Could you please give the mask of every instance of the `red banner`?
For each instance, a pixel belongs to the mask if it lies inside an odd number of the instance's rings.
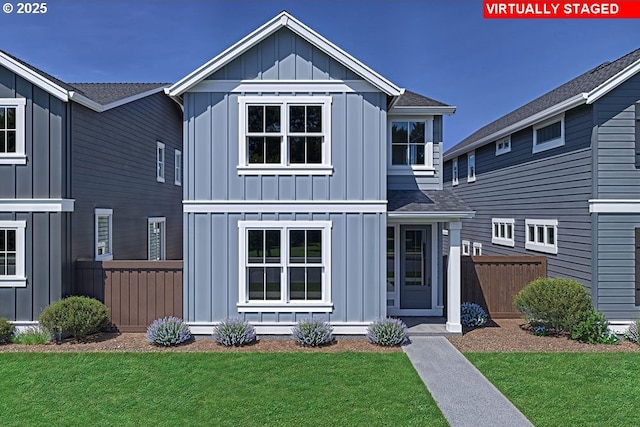
[[[555,1],[500,1],[484,0],[484,18],[493,19],[607,19],[619,19],[640,18],[640,1]]]

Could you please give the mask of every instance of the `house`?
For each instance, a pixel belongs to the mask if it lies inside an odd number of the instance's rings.
[[[463,221],[462,242],[463,254],[504,255],[523,254],[547,256],[549,275],[574,278],[590,289],[595,308],[605,313],[617,330],[622,330],[629,321],[640,317],[640,194],[640,48],[612,62],[604,63],[483,127],[444,153],[444,187],[451,189],[476,211],[475,218]]]
[[[72,292],[74,277],[74,261],[78,259],[182,259],[182,242],[182,128],[180,107],[163,93],[166,84],[126,83],[68,84],[0,50],[0,315],[22,325],[33,323],[45,306]]]
[[[224,318],[239,316],[253,323],[260,334],[288,334],[296,321],[311,317],[329,320],[337,334],[362,334],[374,319],[390,315],[444,316],[449,331],[460,332],[459,221],[474,214],[450,188],[443,190],[441,166],[444,115],[454,114],[455,107],[403,90],[284,11],[167,89],[166,93],[184,105],[185,170],[184,185],[184,316],[194,333],[208,333]],[[450,222],[449,275],[445,285],[442,261],[442,228]]]

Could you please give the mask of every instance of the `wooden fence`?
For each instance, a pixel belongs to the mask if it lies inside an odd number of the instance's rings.
[[[146,331],[147,326],[155,319],[166,316],[182,317],[183,310],[182,277],[182,261],[76,261],[76,273],[74,294],[90,296],[104,302],[110,309],[111,322],[116,325],[121,332],[139,332]]]
[[[523,315],[513,307],[513,297],[527,284],[540,277],[547,277],[547,259],[543,256],[475,256],[471,257],[463,256],[461,260],[461,300],[477,303],[486,308],[491,318],[517,318]]]

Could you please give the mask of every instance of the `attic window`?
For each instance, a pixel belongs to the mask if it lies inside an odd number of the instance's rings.
[[[510,137],[508,137],[503,139],[496,141],[496,150],[495,155],[498,156],[507,153],[511,151],[511,142]]]
[[[533,144],[532,153],[536,153],[559,147],[564,145],[565,141],[564,137],[565,131],[564,115],[561,115],[533,127]]]
[[[23,98],[0,98],[0,164],[26,164],[25,139],[25,110],[26,100]]]

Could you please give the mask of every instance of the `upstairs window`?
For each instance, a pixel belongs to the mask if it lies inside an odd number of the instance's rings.
[[[425,122],[398,122],[394,121],[392,124],[392,165],[425,165]]]
[[[175,173],[174,179],[174,183],[177,187],[182,185],[182,153],[181,151],[176,149],[174,155],[174,162],[175,168],[174,175]]]
[[[240,111],[240,154],[238,170],[242,174],[331,174],[330,156],[330,115],[331,97],[324,97],[239,97]]]
[[[22,98],[0,98],[0,164],[26,164],[25,139],[25,110],[26,100]]]
[[[473,151],[467,154],[467,156],[468,173],[467,174],[467,182],[475,182],[476,180],[476,168],[475,155],[475,151]]]
[[[156,159],[157,181],[164,183],[165,181],[165,145],[161,142],[157,141]]]
[[[511,142],[510,137],[508,137],[495,142],[496,143],[496,148],[495,155],[498,156],[507,153],[511,151]]]
[[[459,183],[459,177],[458,179],[459,173],[458,159],[457,157],[453,159],[452,164],[452,185],[456,187]]]
[[[565,144],[564,135],[564,115],[562,115],[540,124],[533,127],[533,147],[532,152],[535,153],[562,146]]]
[[[557,231],[558,220],[529,219],[525,219],[526,233],[525,249],[553,254],[558,254]]]

